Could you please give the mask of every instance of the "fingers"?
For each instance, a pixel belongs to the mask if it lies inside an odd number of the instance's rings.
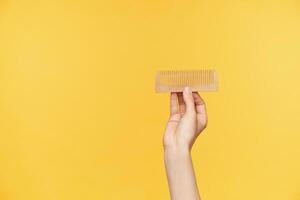
[[[178,96],[179,110],[179,111],[182,116],[185,112],[186,108],[185,103],[183,97],[183,93],[182,92],[178,92],[177,95]]]
[[[190,115],[194,115],[196,113],[195,108],[195,104],[193,95],[191,89],[189,87],[185,87],[183,93],[183,97],[186,107],[186,114]]]
[[[193,95],[196,108],[196,112],[199,113],[206,113],[205,103],[203,99],[201,97],[198,92],[193,92]]]
[[[179,113],[183,115],[186,111],[190,113],[196,113],[194,112],[200,113],[198,112],[205,113],[205,105],[203,100],[197,92],[193,92],[189,89],[191,88],[186,87],[183,92],[171,92],[170,97],[170,115],[178,114]]]
[[[205,128],[207,125],[207,115],[206,106],[204,101],[201,97],[196,91],[195,93],[193,93],[194,100],[195,104],[197,117],[198,121],[198,127],[201,129]]]
[[[170,97],[170,115],[173,115],[179,113],[178,102],[178,100],[177,93],[171,92]]]
[[[165,132],[165,136],[163,137],[167,138],[172,137],[175,132],[177,126],[180,119],[179,110],[178,102],[178,98],[177,93],[173,92],[171,92],[170,97],[170,116],[168,122],[166,126]]]

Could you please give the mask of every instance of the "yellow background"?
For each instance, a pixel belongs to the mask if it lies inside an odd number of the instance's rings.
[[[31,0],[0,0],[0,199],[7,200],[123,199],[134,200],[169,199],[163,163],[162,136],[168,113],[168,94],[154,94],[154,71],[161,69],[181,69],[214,68],[218,71],[220,85],[218,93],[202,93],[208,105],[209,126],[198,140],[193,150],[194,164],[203,200],[284,200],[300,200],[300,54],[300,0],[263,0],[259,1],[217,0],[208,1],[150,0],[75,1],[67,0],[35,1]]]

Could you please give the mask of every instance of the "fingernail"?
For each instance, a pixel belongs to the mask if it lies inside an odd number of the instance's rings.
[[[185,94],[187,94],[187,95],[191,94],[191,91],[189,87],[185,87],[184,90]]]

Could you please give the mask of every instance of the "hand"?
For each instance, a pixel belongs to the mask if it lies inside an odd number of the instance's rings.
[[[203,100],[197,92],[191,92],[190,88],[186,87],[183,92],[175,93],[171,93],[170,98],[170,116],[168,121],[166,127],[163,140],[165,150],[169,150],[184,149],[190,151],[195,141],[198,136],[205,128],[207,124],[207,117],[205,104]]]

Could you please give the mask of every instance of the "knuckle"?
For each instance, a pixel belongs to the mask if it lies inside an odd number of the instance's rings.
[[[196,116],[196,111],[194,109],[190,111],[190,115],[192,116]]]
[[[189,111],[191,112],[187,112],[186,115],[190,118],[196,118],[196,112],[194,111]]]

